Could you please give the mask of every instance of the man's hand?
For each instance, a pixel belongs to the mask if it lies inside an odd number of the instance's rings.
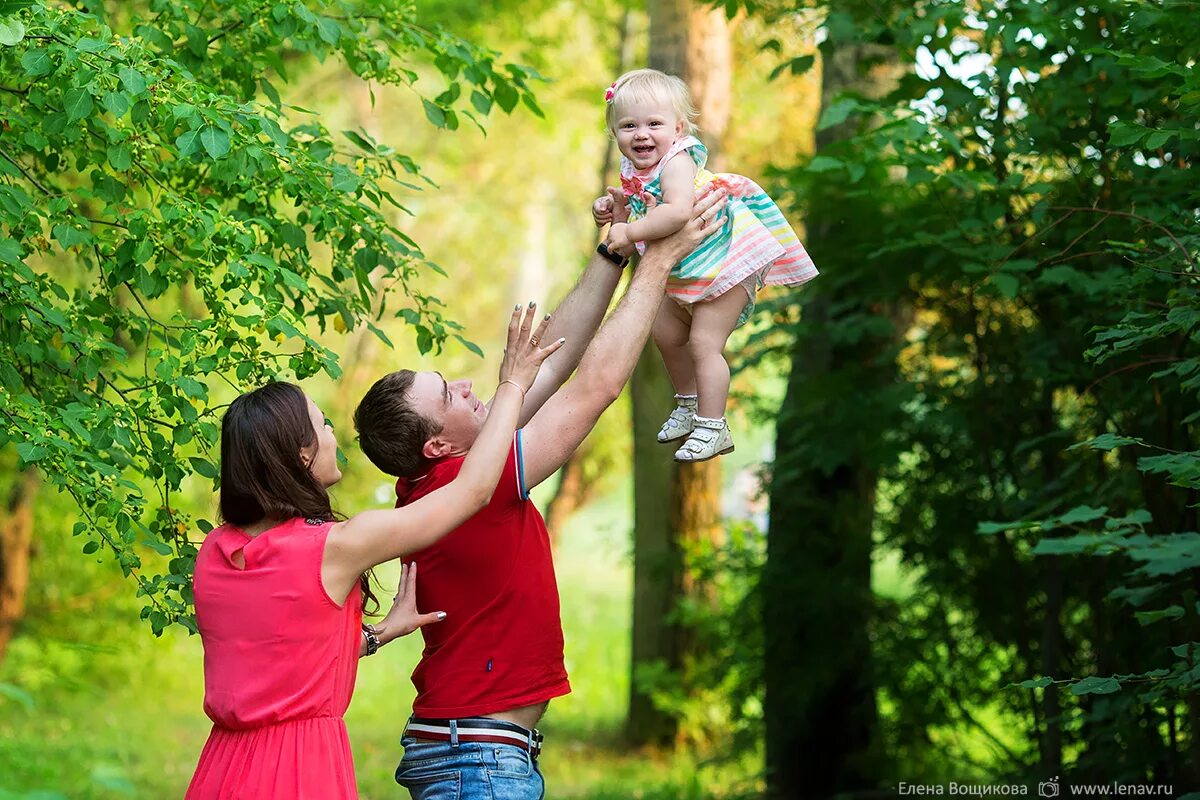
[[[653,253],[656,258],[661,257],[673,266],[681,261],[698,247],[708,237],[720,230],[720,225],[713,224],[728,203],[727,192],[723,187],[713,188],[711,183],[697,192],[691,220],[675,233],[649,244],[647,250],[647,257]]]

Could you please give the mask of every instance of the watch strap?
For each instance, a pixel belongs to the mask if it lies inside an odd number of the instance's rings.
[[[610,251],[605,242],[600,242],[596,249],[597,253],[618,267],[623,269],[629,262],[629,258]]]

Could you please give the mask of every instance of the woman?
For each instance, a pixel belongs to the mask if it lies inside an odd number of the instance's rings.
[[[523,399],[544,360],[562,345],[562,339],[542,349],[537,346],[550,316],[530,335],[535,306],[523,317],[514,310],[495,400],[479,437],[456,480],[418,502],[398,509],[368,511],[339,522],[331,510],[327,489],[340,479],[334,433],[315,404],[292,384],[273,383],[235,399],[222,424],[220,510],[224,523],[208,535],[197,557],[194,584],[197,621],[205,652],[205,712],[215,722],[186,796],[190,800],[244,798],[248,800],[332,800],[358,797],[344,715],[352,694],[358,658],[438,617],[415,615],[410,567],[391,611],[378,626],[362,626],[364,597],[373,602],[365,572],[372,567],[431,545],[482,508],[493,493],[510,448]]]

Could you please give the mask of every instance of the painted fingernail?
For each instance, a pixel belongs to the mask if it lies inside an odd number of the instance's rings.
[[[519,303],[514,306],[514,312],[519,311],[521,307]]]
[[[447,617],[445,612],[437,612],[437,617],[438,621],[443,620]]]
[[[560,336],[559,343],[564,343],[566,339],[564,338],[566,337],[561,337]]]
[[[530,300],[528,306],[531,310],[532,309],[534,308],[536,304],[534,300]]]
[[[543,317],[544,321],[548,321],[551,317],[552,316],[548,313]]]

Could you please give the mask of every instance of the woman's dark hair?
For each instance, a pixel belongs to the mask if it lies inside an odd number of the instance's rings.
[[[224,521],[243,527],[267,518],[285,520],[300,517],[312,520],[328,521],[343,518],[332,510],[328,492],[304,462],[300,451],[317,443],[305,395],[296,385],[276,381],[236,398],[226,411],[222,422],[219,514]],[[364,612],[373,614],[380,606],[370,586],[370,571],[361,576]],[[367,603],[374,604],[368,612]]]
[[[374,465],[387,474],[398,477],[414,478],[428,469],[429,460],[423,455],[423,447],[430,438],[441,432],[441,428],[414,409],[408,395],[417,374],[410,370],[401,370],[389,374],[378,380],[366,393],[354,414],[354,424],[359,436],[360,448]]]

